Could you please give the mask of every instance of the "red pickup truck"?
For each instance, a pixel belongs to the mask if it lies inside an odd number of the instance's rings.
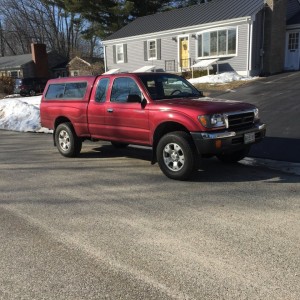
[[[253,105],[241,102],[207,98],[186,80],[174,74],[162,73],[125,73],[123,74],[62,78],[49,80],[43,94],[40,110],[42,126],[53,129],[54,144],[62,155],[68,157],[76,156],[80,153],[83,140],[102,140],[109,141],[117,148],[125,147],[129,144],[143,145],[152,147],[153,153],[152,164],[157,161],[163,173],[170,178],[184,180],[190,176],[198,164],[199,158],[216,156],[223,162],[236,162],[244,158],[248,153],[251,145],[262,140],[265,135],[266,128],[265,124],[260,123],[258,109]]]

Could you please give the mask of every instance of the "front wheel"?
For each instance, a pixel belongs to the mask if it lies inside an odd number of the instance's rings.
[[[158,143],[156,151],[157,159],[160,168],[165,175],[171,179],[184,180],[188,179],[194,170],[196,166],[196,160],[194,146],[190,135],[185,132],[174,132],[166,134],[162,137]]]
[[[71,124],[72,123],[66,122],[68,123],[63,123],[59,125],[55,131],[55,139],[56,145],[59,151],[63,156],[68,157],[74,157],[78,156],[81,150],[82,146],[82,139],[78,138]]]
[[[230,153],[226,153],[217,155],[217,158],[221,161],[225,163],[233,163],[237,162],[241,160],[247,156],[250,150],[250,147],[248,147],[241,150]]]

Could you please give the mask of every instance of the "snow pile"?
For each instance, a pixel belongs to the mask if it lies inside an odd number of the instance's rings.
[[[12,130],[16,131],[27,132],[44,132],[46,133],[51,132],[47,129],[41,127],[40,122],[40,112],[39,105],[40,107],[41,96],[35,96],[37,97],[16,98],[12,98],[0,100],[0,129]]]
[[[256,77],[244,76],[238,75],[237,73],[233,72],[227,72],[216,75],[212,75],[202,76],[203,77],[189,79],[189,82],[193,84],[204,83],[218,84],[227,83],[234,81],[246,81],[256,79]]]

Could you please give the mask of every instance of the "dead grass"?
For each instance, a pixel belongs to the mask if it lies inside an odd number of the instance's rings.
[[[206,83],[202,84],[195,84],[195,87],[199,90],[206,92],[211,91],[220,91],[220,92],[224,91],[233,90],[243,86],[245,86],[253,82],[253,80],[251,81],[235,81],[227,83],[217,84]]]

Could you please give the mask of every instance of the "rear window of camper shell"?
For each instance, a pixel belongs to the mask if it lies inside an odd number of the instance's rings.
[[[57,83],[49,84],[47,91],[45,95],[45,99],[52,100],[58,99],[59,100],[82,100],[84,97],[86,92],[87,86],[87,82],[70,82],[66,83]]]

